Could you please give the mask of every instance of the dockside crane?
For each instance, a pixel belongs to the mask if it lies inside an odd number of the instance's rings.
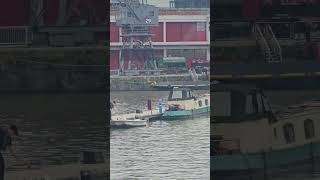
[[[151,38],[153,34],[150,33],[149,28],[153,26],[158,26],[159,16],[159,8],[152,5],[147,4],[147,2],[143,0],[117,0],[118,4],[116,11],[116,24],[120,27],[121,31],[121,36],[122,46],[120,50],[119,59],[119,69],[122,74],[126,74],[126,71],[131,71],[138,67],[133,67],[135,64],[133,57],[139,58],[143,58],[144,63],[142,69],[145,70],[157,70],[157,64],[153,57],[154,51]],[[125,61],[127,61],[127,68],[125,68]]]

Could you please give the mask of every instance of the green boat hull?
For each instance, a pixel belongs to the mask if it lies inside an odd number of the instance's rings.
[[[316,143],[312,144],[307,144],[303,146],[282,150],[277,150],[266,152],[261,153],[245,154],[221,155],[215,155],[211,156],[211,168],[212,174],[220,180],[224,180],[233,179],[236,177],[242,177],[245,179],[244,177],[259,176],[259,179],[267,179],[268,176],[273,176],[280,175],[284,172],[295,172],[292,174],[300,174],[320,172],[320,143]]]
[[[210,107],[204,107],[202,108],[194,109],[190,110],[172,111],[167,111],[163,113],[162,118],[163,119],[169,120],[182,119],[187,119],[199,116],[206,115],[210,113]]]

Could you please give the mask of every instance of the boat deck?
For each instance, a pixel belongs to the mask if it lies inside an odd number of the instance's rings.
[[[155,109],[153,110],[143,111],[140,113],[132,113],[124,114],[114,115],[110,118],[114,121],[121,120],[126,120],[131,119],[137,117],[139,117],[141,119],[147,119],[151,118],[158,117],[161,115],[159,111],[160,110]]]

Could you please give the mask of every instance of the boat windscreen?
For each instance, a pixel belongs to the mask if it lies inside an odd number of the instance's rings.
[[[185,100],[192,99],[194,97],[192,91],[190,91],[185,89],[182,89],[178,90],[172,90],[170,93],[168,100],[170,101],[181,100]]]
[[[213,106],[213,115],[219,117],[226,117],[231,116],[231,92],[216,92],[212,94]]]

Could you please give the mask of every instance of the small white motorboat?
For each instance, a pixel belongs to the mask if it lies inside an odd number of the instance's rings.
[[[110,122],[111,127],[119,128],[123,128],[138,127],[142,127],[147,126],[148,122],[148,120],[136,119],[127,119],[125,120],[111,120],[111,124]]]
[[[111,118],[110,126],[114,128],[123,128],[138,127],[142,127],[147,126],[149,121],[148,116],[144,115],[146,114],[135,113],[131,113],[129,114],[125,114],[113,116]]]

